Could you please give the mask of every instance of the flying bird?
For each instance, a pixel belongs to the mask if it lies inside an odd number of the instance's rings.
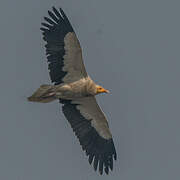
[[[33,94],[32,96],[28,97],[28,100],[34,102],[47,103],[57,99],[62,105],[62,110],[66,118],[70,124],[82,147],[88,157],[89,163],[94,165],[95,172],[98,168],[100,174],[103,174],[103,170],[107,174],[109,173],[109,169],[113,170],[113,160],[116,160],[117,156],[114,144],[107,120],[104,114],[97,103],[95,95],[102,93],[106,93],[110,92],[94,82],[87,73],[83,62],[81,46],[73,29],[67,17],[62,9],[57,9],[53,6],[52,11],[48,11],[49,17],[44,17],[44,21],[41,28],[43,38],[47,45],[45,45],[50,77],[53,85],[49,85],[45,84],[40,86]]]

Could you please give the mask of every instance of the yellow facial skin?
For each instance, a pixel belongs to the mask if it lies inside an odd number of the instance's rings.
[[[100,86],[97,86],[97,94],[102,93],[109,93],[109,91]]]

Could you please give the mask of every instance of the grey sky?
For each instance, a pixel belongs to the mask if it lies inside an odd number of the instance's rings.
[[[154,0],[149,1],[145,0],[98,0],[47,0],[43,1],[37,0],[26,1],[22,0],[7,1],[0,1],[0,20],[1,24],[0,35],[1,58],[0,65],[1,98],[0,105],[0,180],[57,180],[61,179],[88,180],[92,179],[131,180],[179,180],[180,174],[180,86],[180,25],[179,21],[180,13],[180,1]],[[114,164],[114,171],[108,175],[99,176],[88,163],[87,159],[69,125],[62,113],[60,103],[40,104],[30,103],[25,100],[41,84],[50,82],[45,55],[44,43],[39,29],[40,24],[47,12],[53,6],[62,7],[68,16],[77,34],[83,48],[83,55],[87,70],[91,77],[97,82],[111,91],[110,95],[98,95],[98,101],[107,116],[114,139],[119,160]]]

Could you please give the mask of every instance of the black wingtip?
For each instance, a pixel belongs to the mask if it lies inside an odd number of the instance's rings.
[[[94,157],[93,155],[92,155],[90,155],[88,160],[91,165]]]
[[[117,155],[115,151],[114,156],[114,160],[117,160]]]
[[[68,18],[62,8],[59,8],[61,14],[64,20],[71,30],[71,32],[74,32],[73,28]]]
[[[105,167],[105,172],[108,176],[109,172],[109,168],[107,167]]]
[[[49,16],[50,16],[57,24],[59,19],[55,16],[55,14],[50,11],[48,11]]]
[[[113,168],[113,159],[112,156],[109,160],[109,166],[112,172]]]
[[[61,16],[58,10],[53,6],[52,9],[56,16],[60,18]]]
[[[59,8],[61,14],[63,18],[69,22],[69,21],[65,13],[62,8]]]
[[[59,9],[62,15],[66,15],[65,14],[62,8],[60,7]]]
[[[97,171],[98,163],[98,155],[95,156],[93,167],[94,165],[94,170]]]

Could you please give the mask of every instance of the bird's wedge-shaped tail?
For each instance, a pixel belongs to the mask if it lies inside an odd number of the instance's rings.
[[[47,103],[52,101],[56,99],[54,90],[54,86],[50,85],[42,85],[32,94],[33,95],[27,98],[29,102],[30,101],[43,103]]]

